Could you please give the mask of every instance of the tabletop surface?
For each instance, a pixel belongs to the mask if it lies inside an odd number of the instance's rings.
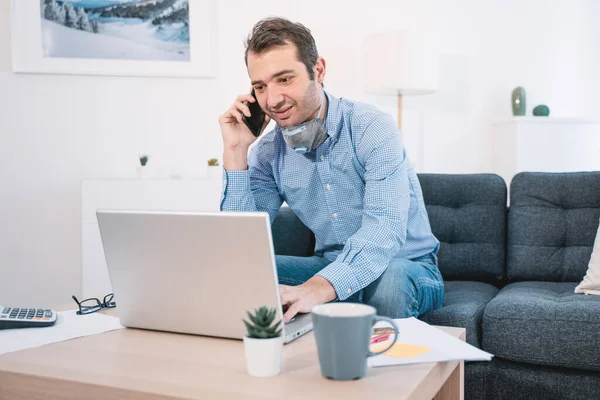
[[[459,363],[451,362],[368,368],[366,378],[354,381],[332,381],[321,376],[314,336],[312,332],[284,346],[282,371],[279,376],[268,378],[253,378],[246,373],[243,341],[127,328],[2,355],[0,361],[0,397],[20,394],[19,385],[29,385],[29,397],[80,398],[82,390],[105,398],[184,399],[204,398],[227,399],[240,397],[262,399],[327,398],[338,397],[346,399],[395,397],[406,398],[433,397]],[[464,340],[465,329],[440,327],[445,332]]]

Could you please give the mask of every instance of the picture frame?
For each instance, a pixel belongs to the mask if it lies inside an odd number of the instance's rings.
[[[217,50],[217,0],[189,0],[189,34],[187,59],[174,61],[167,60],[137,59],[92,58],[61,56],[57,57],[44,55],[44,47],[42,35],[42,20],[48,28],[46,19],[41,16],[42,0],[11,0],[10,17],[11,26],[13,71],[17,73],[35,73],[91,75],[131,76],[180,77],[207,78],[216,78],[218,69]],[[52,25],[56,29],[63,29],[59,32],[69,32],[67,27]],[[58,4],[63,4],[64,0],[58,0]]]

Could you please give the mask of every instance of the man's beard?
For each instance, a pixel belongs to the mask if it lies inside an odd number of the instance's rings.
[[[305,92],[300,104],[294,101],[290,103],[286,102],[283,104],[267,110],[268,115],[277,122],[279,126],[284,127],[299,125],[315,118],[318,117],[317,113],[320,107],[321,99],[316,88],[317,83],[313,79]],[[272,110],[277,110],[286,109],[292,105],[292,111],[296,112],[300,111],[301,113],[297,120],[287,120],[279,122]]]

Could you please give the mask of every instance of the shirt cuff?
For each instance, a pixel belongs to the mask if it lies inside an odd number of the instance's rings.
[[[237,194],[242,194],[248,192],[250,189],[250,179],[248,170],[230,171],[224,170],[223,191],[225,193],[234,195]]]
[[[342,262],[334,261],[321,270],[317,275],[323,277],[331,283],[335,290],[339,300],[342,301],[346,299],[356,292],[362,289],[349,264]]]

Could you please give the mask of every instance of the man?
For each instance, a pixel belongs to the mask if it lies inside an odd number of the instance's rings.
[[[311,257],[276,256],[282,304],[288,308],[283,317],[286,322],[298,313],[310,312],[312,306],[336,300],[362,302],[374,306],[380,314],[395,318],[416,316],[441,306],[444,298],[443,281],[436,264],[439,243],[431,232],[419,182],[410,164],[393,120],[374,107],[337,98],[324,91],[326,63],[319,55],[311,32],[302,25],[280,18],[268,18],[257,23],[248,37],[245,58],[256,100],[249,94],[240,95],[219,120],[224,145],[223,164],[225,170],[224,189],[221,209],[231,211],[267,211],[272,222],[284,200],[316,237],[315,255]],[[263,130],[272,118],[277,123],[275,129],[265,134],[248,155],[249,146],[257,140],[243,122],[242,116],[250,117],[249,103],[257,102],[267,115]]]

